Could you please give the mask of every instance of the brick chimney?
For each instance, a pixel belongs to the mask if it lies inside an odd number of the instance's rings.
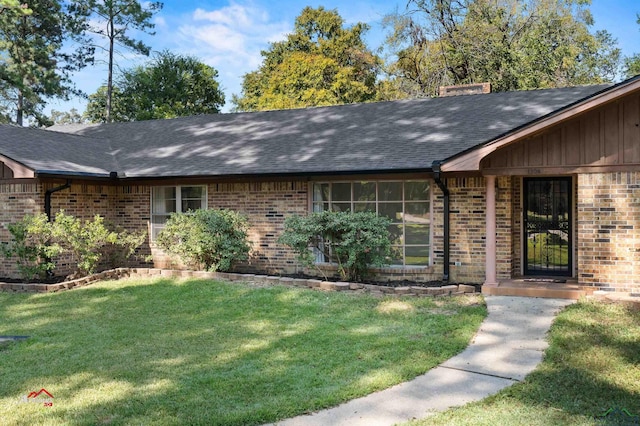
[[[491,86],[488,82],[486,83],[480,83],[459,85],[447,86],[440,86],[438,93],[439,97],[458,96],[463,95],[482,94],[486,94],[491,92]]]

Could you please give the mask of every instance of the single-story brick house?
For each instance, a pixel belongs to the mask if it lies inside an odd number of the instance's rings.
[[[561,276],[586,286],[625,292],[640,293],[640,76],[618,84],[433,98],[278,111],[211,115],[128,123],[58,126],[45,130],[0,125],[0,241],[9,239],[7,225],[27,213],[61,209],[83,218],[98,214],[131,230],[149,230],[148,248],[158,267],[170,261],[153,247],[154,239],[170,212],[198,208],[230,208],[244,213],[250,220],[253,254],[239,270],[289,274],[299,269],[291,252],[276,242],[286,217],[321,210],[373,210],[392,219],[398,257],[378,274],[418,280],[448,280],[495,286],[498,282],[515,278]],[[0,276],[15,274],[12,263],[2,259]]]

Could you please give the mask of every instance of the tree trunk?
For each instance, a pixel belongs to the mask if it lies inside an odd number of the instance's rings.
[[[110,18],[107,24],[107,34],[109,38],[109,49],[108,72],[107,90],[106,107],[106,114],[105,118],[107,123],[111,122],[112,103],[113,83],[113,63],[115,35],[114,20],[113,11],[111,8],[110,13]]]
[[[24,98],[23,94],[21,90],[18,90],[17,104],[16,108],[17,110],[16,117],[16,121],[17,125],[22,126],[23,126],[24,103]]]

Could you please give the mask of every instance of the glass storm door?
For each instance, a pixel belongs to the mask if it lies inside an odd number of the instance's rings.
[[[524,178],[523,183],[524,215],[524,253],[525,275],[535,275],[542,276],[549,275],[570,276],[572,272],[572,250],[571,177],[561,178]]]

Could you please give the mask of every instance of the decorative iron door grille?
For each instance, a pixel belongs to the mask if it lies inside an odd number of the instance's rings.
[[[551,275],[570,276],[572,272],[572,239],[571,184],[572,180],[569,176],[560,178],[527,178],[523,179],[524,219],[524,271],[525,275]]]

